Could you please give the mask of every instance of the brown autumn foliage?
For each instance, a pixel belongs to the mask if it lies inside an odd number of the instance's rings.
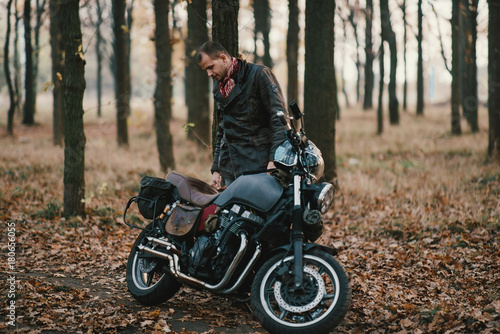
[[[485,161],[487,134],[485,109],[481,111],[480,119],[484,121],[478,134],[453,137],[449,136],[448,109],[437,108],[426,111],[425,119],[403,113],[400,127],[388,127],[382,136],[375,136],[375,113],[355,110],[346,110],[337,126],[337,143],[339,188],[334,208],[327,213],[325,233],[318,242],[340,249],[338,258],[347,271],[353,288],[352,305],[342,325],[335,330],[340,333],[496,333],[500,327],[500,165]],[[141,175],[160,175],[151,115],[135,111],[130,121],[130,149],[117,148],[112,111],[108,119],[97,120],[86,114],[86,197],[87,217],[61,218],[63,159],[63,149],[52,146],[49,117],[36,127],[17,127],[16,138],[0,137],[0,208],[1,234],[0,247],[4,261],[1,273],[2,291],[0,298],[0,333],[8,329],[7,304],[10,300],[6,280],[11,271],[6,260],[8,251],[7,226],[15,226],[15,305],[17,332],[24,333],[259,333],[265,332],[253,318],[247,304],[184,287],[172,300],[157,307],[144,307],[136,303],[127,292],[125,270],[128,253],[138,232],[123,225],[121,216],[127,200],[137,192]],[[209,150],[200,153],[199,147],[186,141],[182,121],[176,120],[171,124],[176,143],[175,154],[178,169],[208,180]]]

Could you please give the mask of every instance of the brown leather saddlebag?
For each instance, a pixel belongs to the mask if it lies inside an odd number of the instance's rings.
[[[184,204],[178,204],[173,210],[166,224],[165,228],[167,232],[172,235],[179,236],[183,236],[187,234],[192,231],[195,226],[197,226],[199,219],[201,208]]]

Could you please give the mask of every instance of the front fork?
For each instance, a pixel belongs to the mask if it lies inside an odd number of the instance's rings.
[[[292,236],[292,240],[294,259],[294,274],[295,272],[294,283],[295,287],[298,291],[302,289],[303,279],[303,211],[301,197],[301,187],[302,177],[296,174],[293,178],[294,192],[294,206],[292,212],[292,219],[293,225]]]

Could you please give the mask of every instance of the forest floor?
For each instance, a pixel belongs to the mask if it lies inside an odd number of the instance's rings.
[[[377,137],[375,111],[365,112],[354,109],[344,110],[337,126],[336,146],[339,188],[334,206],[326,215],[325,232],[318,242],[339,249],[338,259],[348,273],[352,288],[352,304],[343,323],[334,330],[340,333],[498,333],[500,322],[500,164],[486,160],[487,134],[487,114],[481,109],[481,132],[471,135],[466,124],[461,124],[464,134],[458,138],[449,135],[449,108],[428,107],[424,118],[402,112],[400,126],[385,125],[385,132]],[[86,217],[62,218],[64,149],[52,145],[50,116],[38,115],[40,124],[33,127],[15,126],[15,137],[0,136],[0,249],[3,266],[0,272],[0,333],[10,329],[9,315],[14,315],[17,333],[265,333],[251,314],[249,305],[205,292],[184,288],[170,301],[155,307],[140,306],[127,292],[125,273],[127,256],[138,232],[123,225],[122,216],[126,201],[138,191],[141,177],[147,174],[161,177],[151,114],[134,112],[129,121],[130,148],[117,148],[113,115],[99,119],[86,115]],[[181,120],[174,120],[171,125],[175,143],[176,169],[209,181],[210,150],[187,141]],[[13,239],[16,250],[9,263],[9,244]],[[6,306],[13,302],[15,315]],[[13,276],[16,284],[9,285]]]

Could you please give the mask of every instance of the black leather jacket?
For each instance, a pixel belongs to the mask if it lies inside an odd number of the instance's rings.
[[[235,86],[226,100],[218,90],[218,82],[215,83],[213,92],[219,114],[219,124],[214,155],[214,160],[211,171],[218,171],[223,177],[234,179],[247,171],[253,171],[266,168],[269,161],[273,160],[274,151],[285,139],[285,128],[277,116],[278,111],[282,111],[287,114],[286,104],[281,89],[277,80],[269,68],[251,63],[238,59],[239,69],[235,82]]]

